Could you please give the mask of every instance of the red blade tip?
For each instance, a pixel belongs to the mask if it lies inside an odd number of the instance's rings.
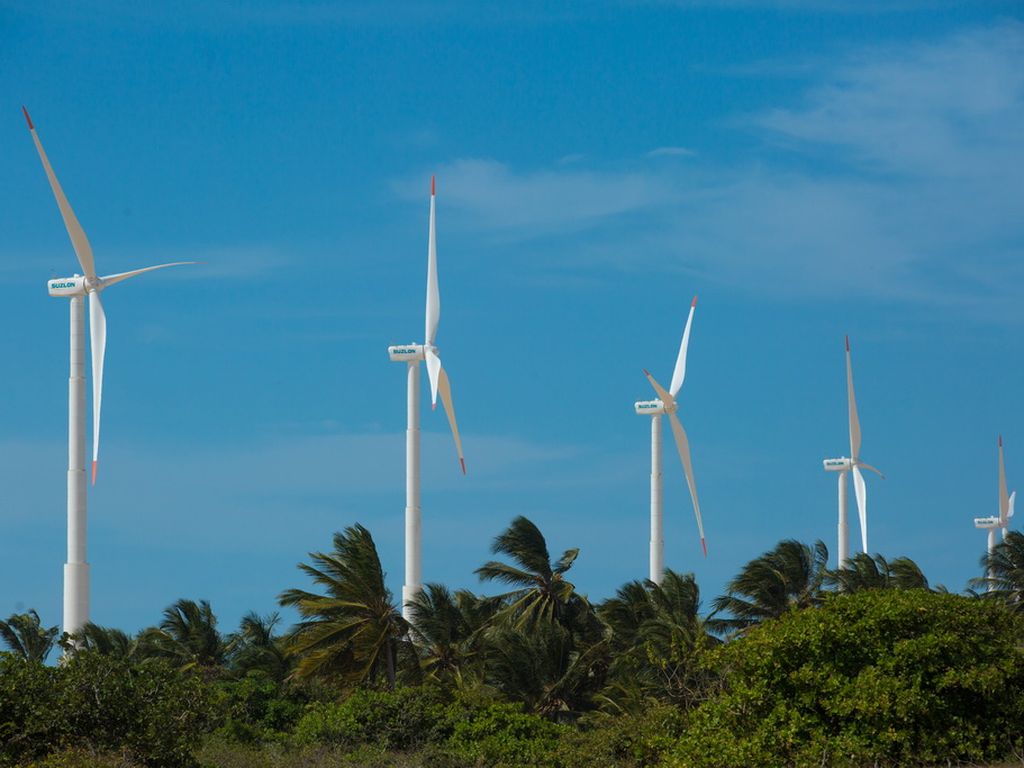
[[[701,538],[701,543],[703,551],[704,556],[707,557],[707,547],[706,542],[704,538]]]
[[[697,296],[696,294],[693,298],[691,305],[691,308],[695,307],[697,302]]]
[[[649,377],[650,375],[647,369],[645,367],[643,370],[644,375]]]
[[[436,180],[434,175],[432,175],[431,180],[431,194],[433,197],[436,193]]]
[[[28,126],[30,130],[34,130],[34,126],[28,112],[26,107],[23,105],[22,109],[27,122]]]
[[[848,336],[845,337],[845,341],[846,351],[849,352],[850,350],[850,345]]]
[[[98,465],[98,461],[93,460],[92,465],[92,485],[96,484],[97,469]]]
[[[1000,434],[998,437],[998,443],[999,447],[1002,447],[1002,438]]]
[[[436,401],[435,401],[433,402],[432,403],[432,410],[436,410]]]
[[[460,463],[462,471],[463,474],[466,475],[466,467],[464,458],[460,457]]]

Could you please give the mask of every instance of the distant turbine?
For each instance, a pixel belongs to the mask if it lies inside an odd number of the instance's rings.
[[[149,271],[193,262],[164,264],[101,277],[96,274],[92,249],[55,175],[27,110],[23,107],[25,118],[62,217],[84,275],[48,280],[48,291],[51,296],[70,299],[69,453],[68,478],[68,559],[64,567],[63,627],[65,632],[76,634],[89,620],[89,566],[86,558],[87,516],[85,464],[84,311],[83,297],[88,295],[89,302],[93,395],[93,442],[92,483],[96,482],[98,463],[104,356],[106,340],[106,320],[99,293],[111,285]]]
[[[999,505],[999,512],[998,516],[973,519],[976,528],[988,530],[987,543],[987,551],[990,556],[996,545],[996,529],[1002,529],[1002,539],[1006,539],[1010,519],[1014,513],[1015,492],[1008,495],[1004,463],[1002,439],[999,435],[998,442]],[[988,575],[991,580],[995,576],[990,568]],[[993,588],[990,581],[989,590]]]
[[[425,359],[431,390],[432,407],[436,408],[437,397],[440,396],[453,436],[462,472],[467,473],[453,405],[449,379],[441,364],[438,348],[434,345],[440,314],[440,304],[436,257],[435,207],[436,190],[435,181],[432,176],[429,214],[427,283],[425,325],[425,344],[409,344],[389,347],[388,351],[391,361],[407,363],[406,505],[405,512],[405,579],[402,595],[404,617],[411,622],[411,602],[421,590],[420,435],[419,428],[419,362]]]
[[[660,399],[634,402],[636,414],[651,417],[651,525],[649,579],[656,584],[662,583],[664,568],[664,555],[661,456],[661,414],[668,414],[692,500],[702,548],[706,558],[707,550],[686,432],[676,414],[678,407],[675,397],[682,385],[685,375],[687,351],[691,327],[697,300],[695,295],[691,304],[669,391],[665,391],[645,368],[644,372]]]
[[[851,456],[824,460],[823,464],[826,471],[839,472],[839,511],[837,560],[839,569],[844,567],[848,560],[847,486],[846,481],[847,472],[852,470],[854,478],[854,486],[859,515],[863,552],[868,552],[867,533],[867,508],[866,487],[860,468],[869,470],[884,478],[883,474],[876,468],[860,460],[861,434],[855,399],[849,338],[846,336],[846,354],[849,424]]]

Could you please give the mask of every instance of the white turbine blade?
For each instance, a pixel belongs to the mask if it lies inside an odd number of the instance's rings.
[[[40,158],[62,216],[64,223],[85,276],[90,279],[95,278],[96,275],[92,250],[87,238],[69,203],[53,170],[27,110],[23,105],[23,111]]]
[[[1008,519],[1009,501],[1005,472],[1002,439],[999,435],[998,444],[999,487],[999,514],[1000,522],[1005,524]]]
[[[852,472],[853,472],[854,488],[860,523],[862,542],[862,551],[867,552],[867,512],[866,485],[862,474],[855,463]]]
[[[849,420],[849,427],[851,450],[851,459],[856,461],[859,455],[861,440],[861,434],[854,391],[851,356],[849,340],[847,335],[846,340],[846,352]]]
[[[432,175],[429,221],[428,244],[428,264],[425,323],[425,345],[433,345],[440,317],[440,302],[437,271],[436,242],[435,213],[435,179]],[[434,388],[436,402],[436,384]]]
[[[707,549],[697,492],[692,466],[689,446],[686,433],[681,423],[675,413],[669,413],[669,419],[693,504],[695,514],[702,548],[706,558]]]
[[[1014,516],[1015,491],[1009,495],[1008,502],[1007,517],[1006,524],[1008,524],[1010,518]]]
[[[466,474],[466,467],[462,449],[461,439],[459,435],[451,393],[450,383],[447,374],[442,367],[439,371],[438,388],[442,402],[453,436],[461,468],[464,475]]]
[[[93,445],[92,484],[95,486],[98,463],[103,376],[106,336],[106,319],[98,291],[91,291],[89,295],[90,329],[90,344],[92,360],[93,404]]]
[[[646,377],[647,377],[659,398],[667,409],[675,402],[673,396],[662,387],[646,369],[642,369]]]
[[[427,370],[431,391],[431,397],[432,409],[436,409],[436,405],[439,385],[440,375],[442,369],[441,362],[438,356],[431,347],[425,347],[424,351]]]
[[[883,479],[885,479],[885,475],[879,470],[873,466],[859,460],[855,463],[860,467],[873,472]]]
[[[697,296],[695,295],[692,301],[687,321],[685,327],[669,391],[673,397],[677,394],[683,383],[685,376],[687,352],[692,322],[697,301]]]
[[[176,266],[185,265],[189,265],[199,263],[192,261],[186,261],[184,262],[178,262],[162,264],[121,273],[113,274],[100,278],[104,288],[108,286],[150,271]]]

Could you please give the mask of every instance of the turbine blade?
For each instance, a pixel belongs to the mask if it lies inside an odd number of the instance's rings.
[[[183,262],[176,262],[157,265],[102,277],[101,280],[104,288],[144,273],[163,268],[184,265],[189,265],[199,263],[194,261],[187,261]]]
[[[855,463],[861,468],[866,469],[875,473],[885,480],[885,475],[879,470],[873,466],[859,460]]]
[[[89,296],[90,328],[90,343],[92,362],[93,403],[93,445],[92,484],[95,486],[98,463],[103,377],[106,337],[106,319],[98,291],[90,291]]]
[[[433,345],[440,317],[440,302],[437,271],[435,215],[435,180],[432,175],[429,220],[428,243],[428,263],[425,326],[425,345]]]
[[[431,399],[432,409],[436,409],[437,398],[439,385],[440,374],[442,367],[440,359],[431,347],[425,347],[424,352],[431,392]]]
[[[707,556],[707,549],[696,485],[693,473],[689,445],[686,433],[681,423],[675,413],[669,413],[669,419],[693,504],[701,544],[705,557]]]
[[[675,402],[673,396],[662,387],[646,369],[644,369],[644,373],[650,382],[656,393],[666,407],[666,409]]]
[[[868,549],[867,540],[867,500],[866,485],[862,474],[855,463],[852,472],[853,472],[854,488],[860,523],[862,542],[862,551],[867,553]]]
[[[673,397],[678,393],[684,381],[686,368],[686,359],[691,327],[697,300],[696,294],[692,301],[687,321],[685,327],[669,391]]]
[[[30,132],[60,211],[64,223],[85,276],[91,280],[96,276],[92,250],[87,238],[69,203],[53,170],[26,108],[22,107]]]
[[[847,335],[846,340],[846,353],[847,375],[848,395],[849,427],[851,450],[851,459],[856,461],[859,455],[861,440],[861,435],[854,390],[851,355],[850,350],[849,340]]]
[[[1010,518],[1014,516],[1015,491],[1009,495],[1008,501],[1007,520],[1007,525]]]
[[[999,514],[1000,522],[1005,524],[1008,519],[1009,501],[1006,482],[1004,461],[1002,440],[1001,435],[998,440],[998,456],[999,478]]]
[[[439,369],[438,387],[443,407],[445,411],[453,436],[461,468],[464,475],[466,474],[466,467],[462,449],[461,440],[459,434],[451,394],[450,381],[443,367]]]

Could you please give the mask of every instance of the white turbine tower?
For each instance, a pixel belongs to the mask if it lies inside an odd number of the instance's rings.
[[[1002,529],[1002,539],[1006,539],[1010,519],[1014,513],[1015,492],[1008,495],[1005,471],[1002,439],[999,435],[998,442],[999,503],[999,512],[997,516],[974,519],[975,528],[987,529],[987,551],[990,556],[996,545],[996,529]],[[993,575],[990,569],[988,576],[992,579]],[[990,581],[989,590],[993,588]]]
[[[634,402],[634,407],[637,414],[651,417],[651,524],[649,580],[658,584],[662,583],[664,570],[664,555],[661,456],[661,414],[668,414],[693,504],[702,548],[706,557],[707,551],[696,487],[693,474],[687,435],[676,414],[678,407],[675,398],[681,387],[685,376],[687,349],[697,299],[695,295],[691,304],[669,391],[665,391],[645,368],[644,372],[660,399]]]
[[[411,619],[411,601],[421,589],[421,521],[420,490],[419,372],[419,362],[425,360],[430,384],[432,407],[436,408],[437,399],[439,394],[453,435],[462,473],[466,470],[452,399],[449,379],[441,364],[438,348],[434,344],[440,316],[440,302],[437,273],[435,215],[436,185],[432,176],[428,234],[428,258],[425,327],[425,343],[390,346],[388,350],[390,360],[407,364],[406,502],[405,513],[405,580],[402,593],[403,615],[407,620]]]
[[[63,627],[67,633],[77,633],[89,620],[89,565],[86,557],[87,525],[85,462],[85,387],[84,296],[89,298],[90,331],[93,395],[93,438],[92,481],[95,485],[98,463],[104,356],[106,340],[106,320],[99,293],[111,285],[152,270],[191,262],[158,265],[102,277],[96,274],[92,249],[53,171],[27,110],[23,107],[24,115],[77,257],[84,274],[50,280],[47,285],[50,296],[70,299],[69,453],[67,483],[68,557],[64,570]]]
[[[850,345],[846,336],[846,355],[850,445],[851,456],[824,460],[825,471],[839,472],[838,491],[839,507],[837,563],[839,568],[844,567],[848,559],[847,486],[847,473],[853,471],[854,487],[859,515],[863,551],[868,552],[867,533],[867,500],[866,485],[860,467],[874,472],[884,479],[884,475],[879,470],[860,460],[861,434],[854,391]]]

